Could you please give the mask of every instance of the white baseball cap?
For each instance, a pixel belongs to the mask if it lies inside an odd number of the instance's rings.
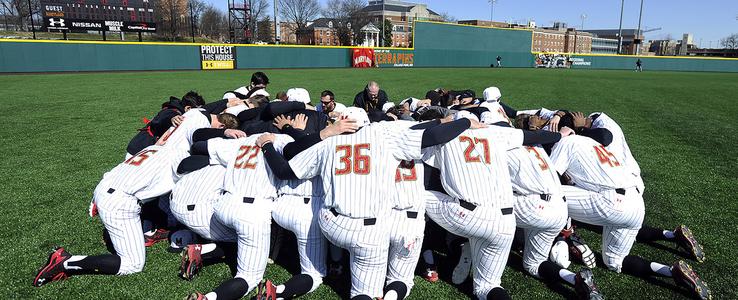
[[[382,106],[383,113],[384,111],[385,113],[390,109],[396,106],[395,105],[393,102],[388,102],[386,103]]]
[[[501,93],[498,87],[487,87],[483,92],[484,100],[487,101],[498,101],[501,97]]]
[[[479,121],[479,119],[477,116],[470,112],[469,111],[461,110],[462,111],[458,111],[455,116],[454,119],[457,120],[465,118],[470,120]]]
[[[303,88],[291,88],[286,92],[287,98],[288,96],[288,101],[294,101],[301,102],[307,104],[311,103],[310,102],[310,98],[309,94],[307,90]]]
[[[348,107],[341,112],[340,119],[351,119],[355,120],[358,126],[361,127],[368,125],[370,122],[369,118],[365,110],[357,107]]]
[[[419,102],[420,100],[416,98],[411,98],[413,97],[405,99],[399,103],[401,104],[399,105],[403,105],[408,102],[410,111],[414,112],[417,111]]]

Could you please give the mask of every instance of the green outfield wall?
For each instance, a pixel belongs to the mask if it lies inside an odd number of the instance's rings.
[[[214,64],[221,68],[254,69],[279,68],[351,68],[353,47],[249,45],[225,45],[119,42],[58,41],[8,40],[0,39],[0,73],[21,72],[106,71],[157,70],[198,70]],[[531,30],[501,29],[431,22],[415,22],[413,30],[413,48],[375,48],[375,63],[382,68],[413,67],[487,67],[495,63],[497,55],[502,57],[502,67],[534,67],[535,55],[531,53],[532,35]],[[645,70],[685,71],[738,72],[738,59],[641,57]],[[636,56],[572,55],[572,69],[611,69],[630,70],[635,68]],[[224,64],[205,60],[200,46],[227,47],[215,52],[212,57],[233,55],[232,60]]]
[[[496,57],[501,56],[503,67],[533,67],[533,62],[531,58],[532,32],[528,30],[499,29],[462,25],[455,25],[427,22],[416,22],[414,30],[415,67],[488,67],[496,61]]]
[[[635,70],[638,58],[642,61],[644,71],[652,70],[665,71],[698,71],[721,72],[738,72],[738,59],[706,58],[666,57],[630,56],[571,55],[572,69],[602,69],[625,70]]]

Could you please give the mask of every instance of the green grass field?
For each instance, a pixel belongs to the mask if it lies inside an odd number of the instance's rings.
[[[190,89],[201,92],[208,99],[217,99],[223,92],[240,86],[250,78],[251,70],[214,72],[178,72],[0,75],[1,106],[0,191],[3,216],[0,222],[0,295],[21,299],[179,299],[193,291],[208,291],[230,277],[227,267],[221,265],[208,267],[191,283],[176,278],[179,256],[168,253],[161,243],[148,250],[146,269],[141,273],[125,277],[83,276],[37,288],[31,286],[32,279],[53,245],[63,245],[73,254],[98,254],[106,251],[101,239],[102,224],[86,216],[93,189],[103,174],[123,160],[127,143],[141,125],[141,117],[151,117],[170,95],[180,96]],[[688,260],[710,285],[717,299],[737,299],[738,241],[738,205],[735,200],[738,177],[738,157],[734,147],[738,112],[738,74],[510,69],[328,69],[324,70],[266,70],[272,82],[269,88],[272,93],[292,87],[306,87],[316,102],[318,93],[324,89],[332,89],[341,102],[348,103],[368,80],[377,80],[395,102],[409,96],[422,97],[427,90],[441,86],[452,89],[474,89],[479,93],[488,85],[501,87],[504,101],[516,108],[567,108],[586,112],[605,111],[620,124],[641,167],[646,184],[646,224],[670,229],[681,223],[689,225],[706,248],[707,261],[701,264]],[[611,272],[601,266],[594,271],[600,288],[609,299],[677,299],[687,297],[686,291],[675,287],[670,279],[656,279],[651,282]],[[573,296],[573,292],[555,291],[521,271],[519,255],[513,254],[501,283],[515,299],[552,299]],[[469,296],[470,284],[457,288],[445,282],[429,284],[417,276],[411,299],[462,299]],[[667,244],[648,245],[636,244],[631,253],[669,264],[683,256]],[[305,299],[334,299],[340,296],[333,291],[348,283],[344,281],[323,286]],[[280,283],[290,276],[284,268],[270,264],[266,275]],[[599,252],[601,235],[593,232],[581,231],[593,250]],[[573,264],[575,271],[582,266]]]

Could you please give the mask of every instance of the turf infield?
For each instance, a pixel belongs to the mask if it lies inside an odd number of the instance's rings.
[[[180,299],[192,291],[208,291],[230,277],[228,268],[222,265],[208,267],[191,283],[176,277],[180,256],[167,253],[162,242],[147,250],[147,265],[142,273],[123,277],[101,276],[82,276],[36,288],[31,286],[32,279],[54,245],[64,245],[72,254],[99,254],[105,251],[101,238],[102,223],[87,216],[87,208],[93,189],[104,173],[123,160],[127,143],[141,125],[141,117],[151,117],[170,95],[180,96],[190,89],[198,91],[208,99],[217,99],[223,92],[241,86],[250,78],[251,70],[208,72],[158,72],[0,75],[1,106],[0,191],[3,216],[0,222],[0,294],[12,299],[123,299]],[[427,90],[441,86],[452,89],[473,89],[479,93],[487,86],[494,85],[501,88],[505,102],[516,108],[565,108],[587,112],[604,111],[619,123],[642,170],[646,185],[646,223],[657,227],[672,228],[681,223],[689,225],[706,248],[707,261],[701,264],[687,260],[708,283],[717,299],[737,299],[738,241],[738,205],[734,201],[738,179],[738,157],[734,147],[737,115],[738,74],[514,69],[326,69],[322,70],[266,70],[272,83],[268,89],[272,94],[295,86],[308,88],[315,104],[322,89],[333,90],[338,100],[348,105],[367,80],[377,80],[394,102],[409,96],[422,97]],[[686,291],[675,287],[670,279],[643,280],[607,271],[601,264],[594,272],[600,289],[608,299],[675,299],[688,297]],[[519,254],[512,254],[501,284],[517,299],[573,298],[573,289],[552,289],[522,272]],[[457,287],[450,285],[448,270],[438,283],[430,284],[418,277],[410,299],[462,299],[470,295],[470,283]],[[636,244],[631,253],[652,260],[669,264],[685,256],[668,244]],[[322,287],[304,299],[338,299],[348,283],[346,279]],[[280,266],[269,265],[266,276],[280,283],[288,279],[290,273]],[[581,229],[585,239],[597,253],[600,249],[600,234]],[[279,261],[295,260],[286,249]],[[582,265],[572,264],[575,271]]]

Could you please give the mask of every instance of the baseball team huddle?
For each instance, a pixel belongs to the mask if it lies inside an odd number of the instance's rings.
[[[604,112],[586,114],[562,109],[516,110],[503,101],[498,87],[488,87],[479,99],[472,90],[450,91],[440,88],[427,92],[424,99],[408,98],[394,105],[376,82],[368,82],[349,108],[337,102],[332,91],[323,91],[315,107],[306,89],[292,88],[269,99],[267,74],[255,72],[248,85],[226,92],[221,100],[207,103],[195,92],[171,98],[128,144],[125,160],[104,175],[94,190],[89,215],[99,217],[105,228],[104,237],[111,253],[91,256],[72,254],[62,247],[55,248],[34,279],[34,287],[83,274],[127,275],[143,271],[147,247],[161,240],[171,240],[171,250],[181,253],[179,276],[190,281],[208,264],[232,264],[234,276],[208,292],[193,292],[184,299],[240,299],[257,288],[255,299],[292,299],[315,291],[329,274],[341,273],[341,254],[348,253],[351,299],[404,299],[410,295],[416,273],[432,283],[439,279],[433,250],[448,253],[452,284],[461,284],[471,277],[474,296],[479,299],[511,299],[500,282],[511,251],[522,250],[522,269],[538,280],[570,287],[580,299],[605,299],[590,270],[600,264],[615,272],[640,277],[672,277],[675,285],[698,299],[712,299],[710,289],[683,258],[667,265],[630,254],[633,243],[663,241],[681,249],[687,259],[704,262],[704,250],[688,227],[680,224],[674,230],[645,226],[644,180],[619,125]],[[263,278],[274,245],[273,222],[294,234],[296,243],[280,245],[298,250],[300,272],[281,284]],[[602,231],[601,261],[574,230],[580,226]],[[578,272],[568,270],[572,259],[585,266]],[[430,243],[439,241],[443,249],[431,249]]]

